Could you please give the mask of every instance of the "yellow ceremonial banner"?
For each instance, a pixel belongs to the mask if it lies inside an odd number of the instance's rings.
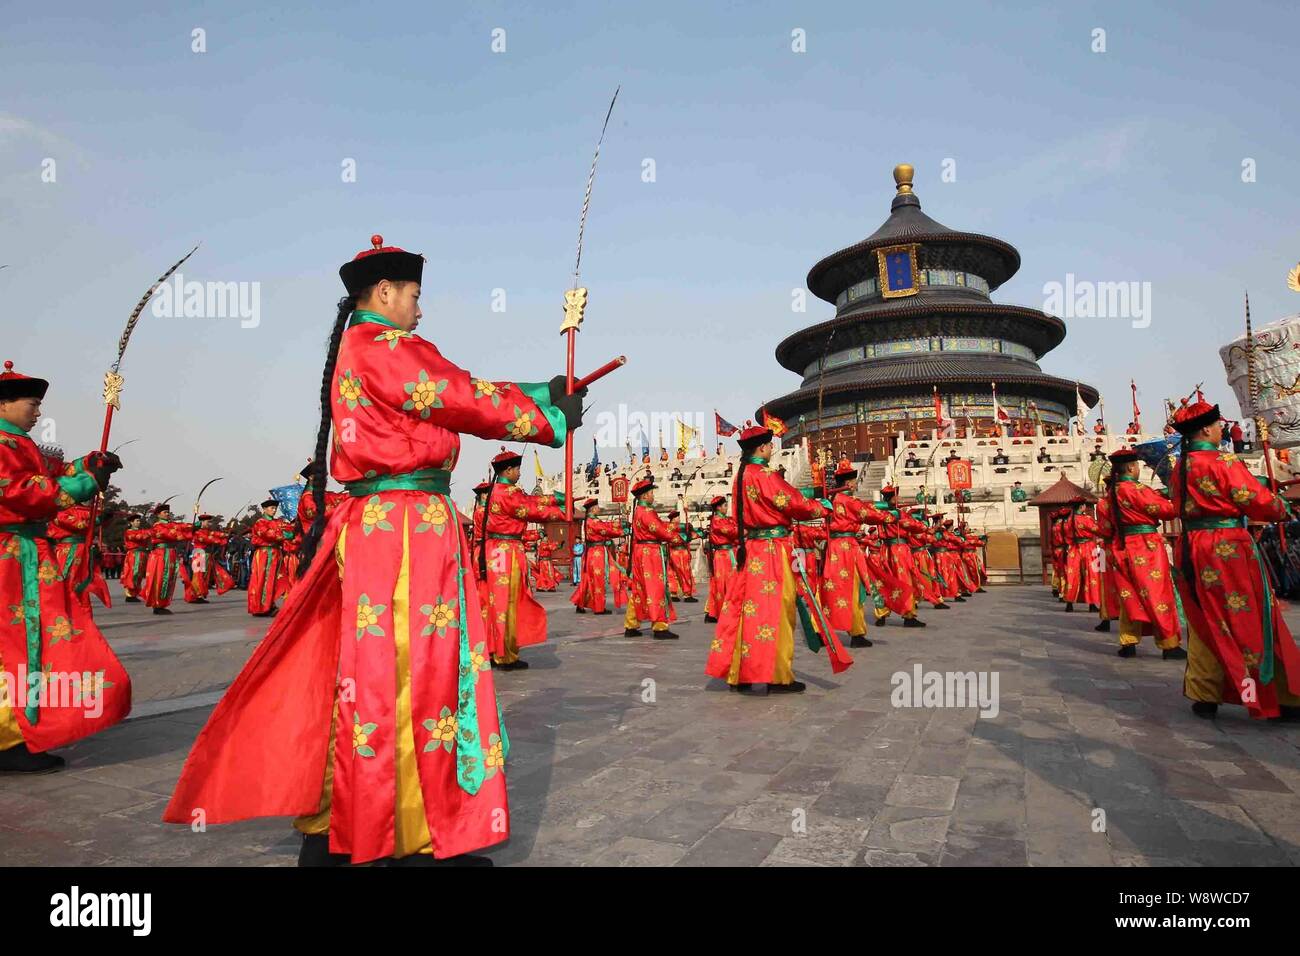
[[[545,478],[545,473],[541,464],[539,454],[536,449],[534,451],[536,476],[539,480]]]

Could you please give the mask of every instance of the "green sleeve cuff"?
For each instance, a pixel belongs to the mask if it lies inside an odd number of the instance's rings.
[[[549,383],[516,383],[518,388],[534,403],[546,418],[552,428],[554,437],[549,447],[558,448],[564,446],[567,436],[567,425],[562,411],[550,403],[550,390]]]
[[[99,493],[98,483],[84,468],[84,459],[79,458],[74,461],[75,474],[71,476],[60,476],[57,480],[62,491],[78,503],[82,503],[91,499]]]

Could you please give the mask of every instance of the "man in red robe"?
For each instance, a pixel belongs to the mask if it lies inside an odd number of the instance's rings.
[[[214,586],[218,594],[224,594],[234,586],[234,580],[221,563],[220,559],[230,535],[215,528],[215,516],[210,514],[200,514],[193,538],[193,545],[188,565],[188,576],[185,582],[184,599],[187,603],[208,604],[208,595]]]
[[[858,471],[846,462],[840,462],[833,475],[835,488],[831,496],[832,511],[828,526],[828,541],[821,568],[821,598],[831,623],[836,630],[848,633],[851,647],[872,647],[866,635],[866,608],[870,607],[877,623],[884,622],[891,610],[903,617],[905,627],[914,628],[924,626],[916,619],[915,599],[911,582],[902,580],[884,567],[857,539],[862,524],[883,525],[894,522],[895,516],[856,497]]]
[[[728,504],[726,496],[715,496],[710,502],[710,517],[706,539],[710,571],[710,579],[704,619],[706,623],[716,623],[728,583],[736,571],[735,548],[738,543],[735,521],[727,516]]]
[[[529,567],[524,545],[528,522],[563,521],[562,492],[549,496],[532,496],[517,487],[523,455],[504,449],[491,460],[496,479],[485,502],[486,520],[486,539],[478,570],[480,592],[489,635],[488,645],[495,670],[521,670],[530,667],[519,655],[520,648],[543,643],[547,635],[547,614],[528,588]]]
[[[276,518],[279,502],[272,496],[261,503],[262,516],[253,523],[249,531],[251,550],[249,577],[247,592],[247,607],[250,615],[260,617],[274,616],[278,611],[276,603],[283,593],[282,575],[283,545],[295,530],[290,523]]]
[[[853,664],[804,574],[793,566],[792,522],[827,516],[827,511],[818,501],[806,498],[768,466],[773,450],[773,432],[767,428],[748,424],[738,437],[742,455],[732,495],[740,542],[737,553],[737,571],[729,584],[706,664],[706,675],[726,680],[730,688],[741,693],[756,693],[755,684],[766,684],[767,693],[801,693],[807,685],[795,679],[793,669],[795,625],[799,620],[810,648],[826,647],[833,672],[840,673]]]
[[[170,507],[165,503],[155,506],[152,512],[154,519],[151,529],[152,548],[147,559],[141,592],[144,602],[157,615],[169,615],[173,613],[169,607],[173,597],[176,583],[181,574],[181,554],[187,542],[192,538],[194,529],[190,522],[173,521]]]
[[[501,723],[485,628],[467,546],[448,495],[462,434],[559,446],[581,421],[582,393],[567,395],[562,375],[541,383],[494,381],[476,377],[447,360],[432,342],[416,334],[424,257],[388,246],[375,235],[373,245],[339,270],[348,294],[339,304],[322,377],[329,388],[314,458],[323,461],[333,439],[329,469],[349,497],[325,521],[323,472],[311,482],[319,511],[303,546],[304,576],[197,739],[163,819],[190,825],[200,809],[209,825],[254,817],[302,814],[294,824],[304,835],[300,865],[336,865],[390,858],[400,865],[484,862],[464,855],[510,838],[505,766],[509,742]]]
[[[674,510],[668,514],[667,521],[673,525],[677,533],[677,539],[669,544],[670,582],[670,593],[673,600],[680,600],[686,603],[698,603],[695,593],[696,585],[691,562],[690,542],[697,536],[686,515]]]
[[[1108,492],[1097,504],[1097,523],[1104,542],[1108,583],[1103,593],[1115,600],[1114,616],[1119,620],[1119,657],[1135,657],[1141,636],[1151,634],[1165,659],[1185,659],[1188,653],[1179,646],[1181,630],[1173,578],[1160,523],[1178,517],[1172,500],[1139,481],[1141,462],[1136,452],[1126,447],[1110,455],[1112,470]]]
[[[880,540],[879,563],[887,574],[891,575],[910,591],[912,596],[911,618],[915,618],[916,608],[928,591],[918,580],[920,576],[913,550],[912,536],[926,533],[927,529],[923,523],[901,512],[896,506],[897,488],[891,485],[881,487],[881,501],[874,505],[875,509],[885,514],[890,519],[878,526]],[[877,615],[876,624],[882,627],[887,615]],[[904,614],[905,623],[910,615]],[[913,626],[925,626],[921,623]]]
[[[669,595],[669,578],[672,573],[669,556],[669,546],[678,539],[678,530],[660,518],[654,508],[654,480],[648,476],[634,484],[631,490],[633,501],[630,519],[631,531],[631,557],[629,571],[631,578],[631,592],[625,616],[625,637],[641,637],[640,623],[648,619],[652,626],[652,637],[659,639],[676,639],[680,636],[669,628],[677,616]]]
[[[1100,562],[1097,543],[1098,533],[1095,519],[1085,511],[1086,503],[1082,501],[1073,502],[1071,515],[1063,521],[1063,533],[1066,545],[1064,598],[1067,612],[1073,611],[1073,603],[1087,601],[1090,611],[1098,611],[1100,598]]]
[[[607,605],[607,582],[611,568],[611,560],[615,558],[613,542],[621,535],[621,523],[602,520],[595,517],[595,511],[599,503],[595,497],[583,501],[584,518],[580,527],[583,545],[580,582],[569,599],[578,613],[612,614]]]
[[[1183,689],[1198,717],[1213,718],[1221,702],[1244,704],[1252,718],[1300,719],[1300,652],[1290,632],[1246,521],[1274,522],[1289,516],[1285,503],[1256,480],[1234,453],[1221,453],[1222,424],[1218,405],[1210,406],[1198,394],[1198,401],[1178,409],[1172,422],[1182,437],[1182,454],[1171,474],[1172,501],[1183,524],[1175,555],[1176,583],[1188,621],[1188,655]]]
[[[140,603],[139,591],[142,585],[145,563],[152,544],[152,536],[150,530],[143,525],[143,515],[131,514],[123,537],[124,549],[124,557],[121,574],[121,584],[126,596],[125,603]]]
[[[930,602],[934,609],[949,609],[950,605],[944,602],[940,584],[940,578],[932,550],[933,540],[924,509],[914,509],[910,515],[910,523],[904,526],[906,544],[910,550],[914,571],[914,591],[918,605],[923,600]]]
[[[93,452],[68,464],[45,456],[28,434],[38,421],[48,381],[14,372],[10,361],[0,375],[0,598],[11,613],[0,618],[0,773],[44,774],[64,767],[64,758],[47,752],[119,723],[130,709],[130,684],[126,673],[96,625],[90,607],[73,594],[74,581],[60,572],[46,526],[60,511],[90,500],[108,486],[110,476],[122,466],[116,454]]]
[[[87,531],[90,527],[91,509],[89,505],[76,504],[59,512],[49,524],[47,531],[49,537],[55,546],[55,558],[61,574],[73,584],[74,593],[83,604],[87,604],[92,593],[106,609],[112,607],[111,597],[94,548],[89,558],[91,577],[89,585],[78,592],[77,587],[85,578],[87,569],[85,552]],[[105,515],[100,511],[96,518],[96,525],[102,524]]]
[[[554,554],[559,550],[559,544],[550,540],[547,535],[545,529],[539,529],[539,539],[537,545],[536,585],[537,591],[550,592],[555,592],[558,586],[559,577],[554,561]]]

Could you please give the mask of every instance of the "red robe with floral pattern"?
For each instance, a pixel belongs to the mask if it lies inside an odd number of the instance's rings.
[[[904,582],[882,565],[877,556],[870,553],[857,539],[858,530],[863,523],[881,525],[894,522],[893,516],[857,498],[846,489],[832,497],[833,513],[828,527],[829,539],[821,569],[821,601],[835,629],[855,635],[865,634],[867,607],[871,608],[872,618],[877,607],[888,609],[905,616],[914,613],[914,598],[910,582]]]
[[[144,603],[151,608],[165,608],[171,603],[177,579],[189,571],[182,567],[181,553],[193,534],[194,528],[190,522],[171,521],[155,523],[150,529],[153,545],[147,560],[141,594]]]
[[[87,530],[90,526],[90,507],[86,505],[75,505],[59,512],[48,528],[48,535],[55,544],[55,557],[61,574],[72,583],[75,595],[84,603],[88,603],[91,594],[98,598],[102,606],[108,608],[112,607],[111,597],[98,560],[93,561],[91,584],[77,595],[76,586],[85,576],[83,552]]]
[[[936,605],[943,603],[939,574],[933,552],[934,539],[927,526],[920,522],[916,522],[918,527],[911,530],[907,536],[907,540],[916,574],[914,578],[914,593],[918,602],[924,600]]]
[[[821,565],[829,539],[825,519],[819,519],[814,521],[796,521],[792,528],[793,547],[792,558],[796,570],[802,569],[812,592],[820,597],[822,592]]]
[[[1300,652],[1284,619],[1253,538],[1241,523],[1242,517],[1257,521],[1276,521],[1287,513],[1282,500],[1261,485],[1234,453],[1222,453],[1208,443],[1183,441],[1190,447],[1174,467],[1170,481],[1174,505],[1185,527],[1176,549],[1177,583],[1190,626],[1196,637],[1212,650],[1223,671],[1222,699],[1232,703],[1243,703],[1254,719],[1279,715],[1278,686],[1300,694]],[[1235,525],[1218,528],[1195,527],[1210,522]],[[1188,468],[1184,495],[1182,469]]]
[[[837,674],[853,664],[806,577],[793,566],[793,539],[791,532],[793,522],[828,517],[829,513],[819,502],[805,497],[764,463],[748,462],[737,472],[732,500],[737,503],[738,525],[745,538],[743,552],[737,551],[737,571],[729,584],[706,665],[706,674],[732,683],[790,684],[794,679],[792,666],[796,620],[804,625],[806,642],[827,648],[832,670]]]
[[[583,522],[584,548],[582,556],[580,583],[570,597],[570,603],[595,613],[603,613],[607,611],[606,603],[607,581],[609,577],[612,542],[621,535],[621,526],[617,523],[589,517]]]
[[[234,580],[221,564],[219,557],[229,538],[227,533],[213,529],[197,528],[194,533],[192,550],[188,563],[189,572],[185,582],[184,599],[188,604],[206,599],[214,584],[218,594],[224,594],[234,586]]]
[[[558,575],[553,556],[559,548],[558,544],[543,538],[537,545],[537,556],[536,587],[538,591],[554,592],[558,585]]]
[[[116,724],[130,711],[131,691],[128,676],[95,623],[89,606],[73,596],[73,582],[62,575],[45,528],[60,510],[90,499],[99,491],[94,478],[85,471],[83,458],[66,465],[47,460],[26,433],[0,420],[0,599],[8,613],[0,618],[0,671],[13,677],[7,704],[0,698],[0,736],[13,739],[15,729],[30,750],[37,752],[59,747]]]
[[[1120,511],[1120,524],[1126,532],[1116,541],[1116,526],[1111,515],[1111,501],[1109,495],[1102,497],[1097,506],[1098,529],[1105,543],[1107,560],[1106,575],[1112,582],[1106,593],[1112,592],[1130,620],[1150,623],[1159,638],[1178,637],[1181,631],[1172,575],[1164,538],[1159,529],[1160,522],[1177,518],[1177,512],[1172,501],[1135,478],[1124,477],[1117,480],[1115,492]]]
[[[705,611],[707,616],[716,618],[719,614],[728,583],[736,570],[735,548],[738,542],[735,520],[725,515],[714,514],[710,519],[707,538],[710,563],[710,578]]]
[[[529,569],[525,545],[528,522],[556,521],[564,519],[564,512],[551,496],[533,496],[499,479],[492,488],[487,507],[486,548],[478,570],[480,596],[488,632],[488,648],[498,661],[513,662],[519,648],[543,643],[547,636],[547,613],[533,596],[528,584]]]
[[[696,584],[691,563],[691,554],[689,543],[696,535],[689,523],[680,521],[675,524],[677,539],[669,545],[670,579],[670,592],[673,597],[695,597]]]
[[[284,542],[295,532],[292,523],[279,519],[262,517],[253,523],[250,530],[250,541],[252,553],[247,591],[247,606],[249,614],[263,614],[273,609],[283,593],[282,575],[283,549]]]
[[[914,611],[915,604],[921,600],[923,590],[917,579],[920,575],[914,556],[911,536],[925,533],[926,527],[888,502],[879,502],[874,505],[875,509],[890,516],[893,521],[880,527],[881,541],[880,562],[883,568],[911,591]]]
[[[350,494],[329,518],[317,555],[194,744],[164,819],[188,824],[199,807],[210,824],[261,816],[314,814],[303,830],[327,826],[330,851],[351,854],[354,863],[430,849],[436,858],[457,855],[507,840],[510,834],[504,764],[508,743],[501,725],[470,553],[447,492],[463,432],[492,440],[530,441],[560,447],[566,438],[563,413],[550,403],[547,385],[477,379],[444,358],[434,344],[371,313],[356,312],[343,335],[334,370],[332,475]],[[327,759],[332,757],[332,777],[326,786]]]
[[[136,597],[142,585],[145,565],[149,551],[152,545],[152,533],[147,527],[137,529],[129,529],[124,532],[124,544],[125,550],[121,576],[122,588],[128,597]]]
[[[1067,546],[1065,562],[1065,599],[1067,603],[1079,603],[1098,604],[1100,600],[1100,560],[1098,554],[1098,530],[1094,518],[1086,513],[1076,512],[1063,522],[1063,533]]]
[[[661,518],[651,506],[634,502],[631,521],[632,537],[630,612],[638,622],[649,621],[653,624],[668,625],[678,618],[668,595],[669,579],[672,573],[669,562],[669,544],[679,539],[677,530]]]

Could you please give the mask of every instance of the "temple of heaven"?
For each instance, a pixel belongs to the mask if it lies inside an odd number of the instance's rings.
[[[983,435],[993,433],[994,393],[1013,434],[1064,427],[1076,410],[1076,390],[1089,407],[1099,398],[1094,387],[1044,373],[1036,362],[1063,341],[1066,331],[1063,320],[1032,308],[994,303],[989,295],[1017,272],[1021,259],[1015,247],[994,237],[948,229],[925,214],[912,187],[913,167],[903,164],[893,170],[897,189],[888,219],[869,237],[822,259],[808,272],[807,287],[815,296],[836,306],[835,318],[794,332],[777,346],[776,357],[780,365],[804,377],[798,390],[767,402],[763,408],[789,425],[788,441],[808,436],[815,457],[883,458],[893,454],[899,433],[926,437],[936,426],[936,393],[946,422],[953,422],[959,434],[970,428]]]

